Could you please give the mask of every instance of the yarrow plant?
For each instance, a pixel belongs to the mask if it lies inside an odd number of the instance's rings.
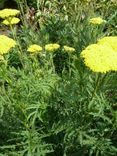
[[[116,106],[117,96],[117,41],[117,36],[113,36],[101,37],[112,32],[108,30],[107,26],[109,23],[108,21],[106,26],[103,19],[97,17],[89,21],[89,17],[93,17],[95,13],[99,15],[103,15],[104,20],[107,16],[98,12],[99,7],[94,13],[95,6],[93,5],[98,2],[86,0],[58,1],[50,1],[36,0],[31,6],[27,6],[33,1],[22,0],[24,1],[16,0],[21,11],[14,9],[5,9],[0,11],[1,25],[5,30],[8,29],[9,37],[0,34],[0,156],[13,156],[17,155],[24,156],[83,156],[105,156],[116,155],[117,151],[116,130],[117,132],[117,110]],[[21,12],[21,23],[17,26],[15,26],[20,20],[20,19],[16,17]],[[5,26],[1,24],[7,25],[8,27]]]
[[[4,9],[0,11],[0,18],[4,19],[2,23],[6,25],[10,26],[10,28],[12,32],[14,39],[16,39],[17,38],[14,30],[12,26],[13,25],[14,25],[20,22],[20,19],[16,17],[14,17],[20,13],[20,11],[19,10],[13,9]]]
[[[9,26],[13,36],[13,39],[16,41],[20,52],[22,51],[21,48],[21,47],[17,38],[17,36],[16,31],[15,31],[13,26],[12,25],[18,24],[20,21],[20,19],[14,16],[16,16],[20,14],[20,11],[16,9],[4,9],[0,11],[0,18],[4,19],[2,22],[3,24]]]

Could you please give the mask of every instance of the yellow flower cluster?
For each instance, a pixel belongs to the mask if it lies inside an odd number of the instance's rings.
[[[4,9],[0,11],[0,18],[3,18],[4,20],[2,23],[6,25],[11,25],[19,23],[20,19],[15,17],[13,17],[17,15],[21,12],[19,10],[13,9]]]
[[[4,35],[0,35],[0,55],[2,55],[6,53],[8,53],[8,52],[11,48],[15,47],[16,43],[14,40]]]
[[[117,36],[108,36],[106,37],[105,37],[99,40],[98,43],[101,44],[106,44],[110,45],[117,53]]]
[[[4,9],[0,11],[0,18],[1,18],[5,19],[9,17],[13,17],[19,14],[21,12],[19,10],[13,9]]]
[[[95,25],[99,25],[105,22],[105,20],[104,20],[100,17],[94,17],[96,18],[91,18],[89,21],[90,23]]]
[[[40,52],[42,51],[42,47],[38,45],[34,44],[30,46],[27,50],[28,51],[31,53],[35,53]]]
[[[54,43],[52,44],[46,44],[45,47],[45,51],[48,52],[54,52],[61,47],[59,46],[61,45]],[[27,50],[28,51],[31,53],[41,52],[43,50],[42,47],[36,44],[34,44],[30,46],[29,47]],[[67,52],[70,52],[71,53],[75,51],[75,48],[71,47],[65,45],[64,47],[63,45],[63,49]]]
[[[75,51],[76,50],[72,47],[67,46],[63,46],[64,50],[67,52],[71,52],[71,53]]]
[[[11,23],[11,25],[16,24],[20,22],[20,19],[15,17],[11,18],[12,19],[8,18],[10,19],[5,19],[2,23],[6,25],[10,25]]]
[[[35,53],[40,52],[43,50],[42,47],[36,44],[34,44],[30,46],[27,50],[28,51],[31,53]],[[59,44],[49,44],[45,45],[45,50],[48,52],[53,52],[57,50],[60,46]]]
[[[60,45],[58,44],[49,44],[45,45],[45,50],[48,52],[53,52],[60,48]]]
[[[109,71],[117,71],[117,52],[116,48],[112,42],[113,41],[109,41],[112,39],[115,44],[116,37],[106,37],[105,38],[103,38],[96,44],[89,45],[86,49],[81,52],[81,57],[84,58],[84,62],[86,66],[90,68],[92,71],[97,72],[105,73]],[[108,40],[105,41],[105,39],[106,38],[106,39],[108,38]]]

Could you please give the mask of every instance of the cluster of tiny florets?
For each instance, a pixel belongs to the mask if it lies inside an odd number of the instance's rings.
[[[108,44],[110,46],[117,52],[117,36],[108,36],[106,37],[105,37],[99,40],[98,43],[101,44]]]
[[[41,52],[42,51],[42,47],[38,45],[34,44],[30,46],[28,46],[30,47],[26,50],[31,53]]]
[[[89,20],[89,24],[90,23],[94,25],[99,25],[107,21],[104,20],[100,17],[94,17],[96,18],[92,18]]]
[[[20,11],[19,10],[13,9],[4,9],[0,11],[0,18],[4,19],[2,23],[6,25],[11,25],[19,23],[20,19],[16,17],[14,17],[20,13]]]
[[[12,39],[4,35],[0,35],[0,55],[2,55],[8,53],[10,49],[16,46],[16,41],[15,41]]]
[[[29,52],[34,54],[35,53],[41,52],[43,50],[46,52],[53,52],[57,51],[60,47],[60,45],[56,43],[49,43],[51,44],[46,44],[44,48],[43,49],[40,45],[34,44],[30,45],[27,50]],[[63,45],[63,50],[69,53],[70,52],[71,53],[75,51],[75,48],[71,47],[65,45],[64,47]]]
[[[75,51],[75,48],[64,45],[66,46],[63,47],[66,52],[71,52],[71,53]]]
[[[0,10],[0,18],[1,18],[5,19],[9,17],[13,17],[19,14],[21,12],[19,10],[13,9],[2,9],[4,10]]]
[[[49,44],[45,45],[45,50],[49,52],[53,52],[60,48],[60,45],[55,43],[56,44]]]
[[[6,25],[11,25],[9,24],[13,25],[16,24],[20,22],[20,19],[15,17],[14,17],[12,18],[11,18],[3,20],[3,22],[2,23]]]
[[[94,44],[90,45],[84,49],[81,53],[81,56],[84,60],[85,65],[91,69],[92,71],[97,72],[105,73],[109,71],[117,71],[117,45],[114,43],[117,43],[117,37],[105,37],[101,39],[96,43],[98,44]]]

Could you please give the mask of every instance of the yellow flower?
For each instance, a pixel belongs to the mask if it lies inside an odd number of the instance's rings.
[[[1,18],[5,19],[9,17],[13,17],[19,14],[21,12],[19,10],[13,9],[4,9],[0,11],[0,18]]]
[[[113,53],[112,57],[111,55],[109,59],[113,61],[110,63],[111,69],[113,71],[117,71],[117,52]]]
[[[110,45],[117,53],[117,36],[108,36],[106,37],[105,37],[99,40],[98,43],[99,44],[106,44]]]
[[[45,50],[48,52],[53,52],[60,48],[60,45],[58,44],[49,44],[45,45]]]
[[[11,48],[15,47],[16,43],[14,40],[4,35],[0,35],[0,55],[7,53],[8,53],[8,52]]]
[[[35,53],[40,52],[42,51],[42,47],[38,45],[34,44],[30,46],[27,50],[28,51],[31,53]]]
[[[89,21],[90,23],[95,25],[99,25],[105,22],[105,20],[104,20],[100,17],[94,17],[96,18],[91,18]]]
[[[73,47],[65,46],[63,47],[66,52],[71,52],[71,53],[75,51],[75,49]]]
[[[10,25],[11,23],[11,25],[19,23],[20,19],[15,17],[11,18],[12,17],[9,18],[4,20],[2,23],[6,25]]]
[[[97,72],[105,73],[109,71],[113,70],[117,71],[117,54],[110,46],[106,45],[92,44],[93,45],[89,45],[86,49],[81,52],[81,57],[85,58],[84,59],[84,62],[86,66],[90,68],[92,71]]]

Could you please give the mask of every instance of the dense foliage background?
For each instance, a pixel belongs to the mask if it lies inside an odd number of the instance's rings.
[[[117,36],[117,0],[111,0],[43,0],[0,0],[0,8],[2,9],[7,7],[19,9],[21,13],[20,16],[21,21],[18,25],[14,27],[18,42],[22,51],[20,55],[17,48],[13,49],[6,55],[7,65],[0,62],[0,156],[83,156],[116,156],[117,152],[117,76],[116,72],[110,72],[105,74],[95,73],[89,70],[84,64],[79,55],[82,50],[88,45],[92,43],[96,43],[100,37],[112,35]],[[45,59],[44,55],[37,55],[36,60],[34,56],[30,56],[27,51],[28,46],[35,43],[39,44],[43,47],[49,43],[57,43],[62,47],[56,51],[52,57],[48,55],[46,59]],[[107,21],[106,23],[97,26],[89,24],[89,18],[100,16]],[[8,36],[13,37],[9,27],[0,24],[0,33],[10,35]],[[68,53],[63,50],[63,45],[68,45],[76,49],[75,53]]]

